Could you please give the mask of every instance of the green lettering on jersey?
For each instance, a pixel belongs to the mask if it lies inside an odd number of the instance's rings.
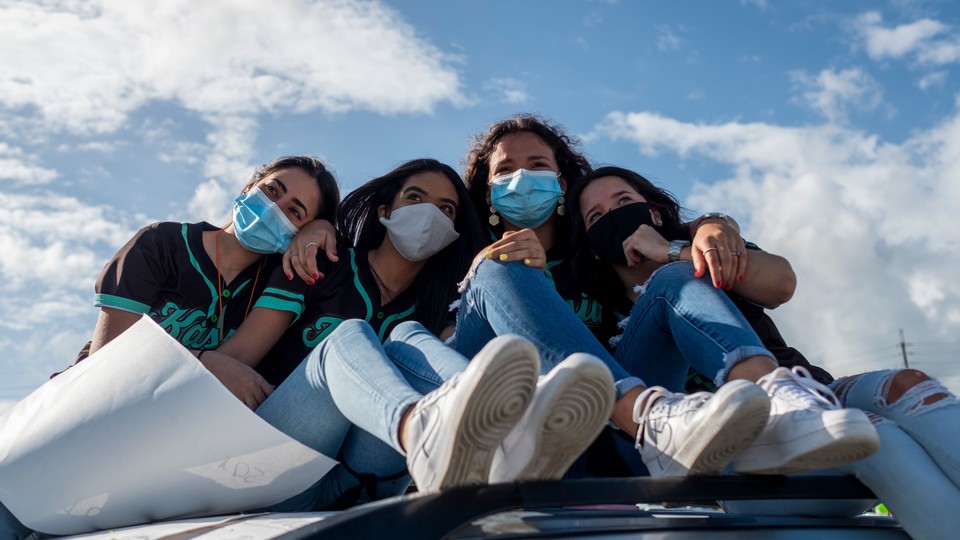
[[[150,313],[151,317],[167,332],[175,339],[189,349],[203,350],[216,348],[219,343],[219,330],[216,325],[208,326],[209,320],[205,310],[194,308],[181,308],[173,302],[167,302],[159,311]]]
[[[303,341],[306,346],[310,348],[314,348],[338,326],[345,319],[334,317],[324,316],[319,318],[311,325],[304,328],[302,335]]]
[[[588,326],[596,326],[600,324],[602,320],[602,311],[600,303],[593,300],[585,295],[582,295],[581,298],[574,300],[567,300],[567,304],[571,307],[581,321]]]

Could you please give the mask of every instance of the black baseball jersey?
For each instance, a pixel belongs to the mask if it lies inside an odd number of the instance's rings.
[[[367,252],[350,248],[338,250],[339,262],[330,263],[323,252],[318,253],[317,263],[325,278],[311,286],[299,279],[288,280],[281,270],[275,271],[261,297],[256,302],[254,306],[295,313],[296,318],[278,342],[258,364],[257,369],[271,384],[278,385],[345,319],[363,319],[371,325],[382,343],[396,324],[414,318],[416,303],[415,287],[410,287],[382,307],[380,291],[369,265]]]
[[[192,223],[160,222],[141,229],[104,267],[96,283],[95,306],[148,315],[173,337],[190,350],[214,350],[240,326],[251,303],[251,295],[256,298],[263,290],[274,269],[279,266],[280,256],[270,255],[247,267],[230,284],[221,282],[215,262],[208,256],[203,246],[202,233],[220,229],[206,222]]]
[[[548,252],[548,259],[545,269],[545,275],[578,318],[594,335],[602,344],[612,352],[613,348],[609,343],[609,338],[618,332],[617,325],[621,317],[616,317],[598,301],[580,290],[574,277],[569,258],[552,258]]]

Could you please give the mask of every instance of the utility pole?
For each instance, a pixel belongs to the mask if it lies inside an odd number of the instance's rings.
[[[905,342],[903,329],[899,329],[900,337],[900,345],[903,357],[903,361],[905,369],[909,369],[908,358],[906,348],[906,342]]]

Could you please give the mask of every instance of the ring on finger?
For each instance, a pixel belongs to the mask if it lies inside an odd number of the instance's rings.
[[[309,242],[304,246],[304,250],[306,250],[310,248],[312,246],[317,246],[318,244],[314,242]]]
[[[742,252],[738,249],[732,249],[731,248],[730,253],[732,256],[738,256],[742,255]]]
[[[719,251],[719,249],[715,247],[711,247],[711,248],[706,249],[702,252],[704,256],[708,253],[712,251],[720,252]]]

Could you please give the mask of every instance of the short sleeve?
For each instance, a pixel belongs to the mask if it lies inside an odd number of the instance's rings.
[[[293,313],[296,319],[303,313],[305,304],[305,296],[308,286],[305,282],[298,277],[288,280],[281,265],[274,269],[264,290],[254,304],[254,308],[264,308],[279,311],[285,311]]]
[[[156,225],[143,228],[116,253],[103,269],[96,283],[94,303],[96,307],[107,307],[138,314],[148,313],[159,296],[164,284],[168,279],[169,265],[163,264],[170,256],[162,231]]]

